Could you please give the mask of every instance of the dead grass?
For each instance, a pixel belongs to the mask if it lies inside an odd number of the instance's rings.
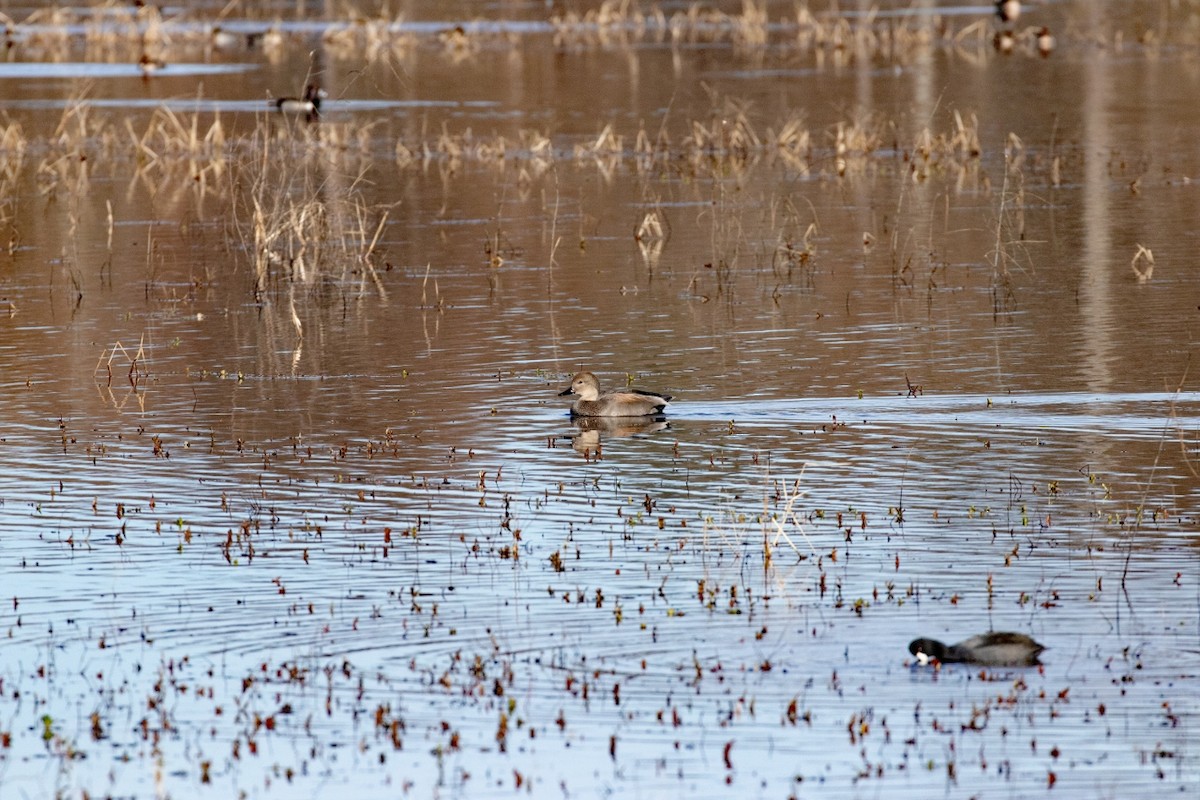
[[[22,128],[19,122],[9,121],[0,125],[0,177],[10,181],[15,180],[24,165],[28,144]]]
[[[317,289],[331,282],[338,286],[363,289],[369,286],[383,298],[387,297],[376,269],[381,236],[390,210],[371,206],[364,198],[361,176],[341,171],[341,162],[325,157],[324,149],[308,149],[313,142],[272,136],[268,126],[258,126],[250,151],[232,166],[231,179],[234,190],[233,225],[254,274],[254,292],[261,300],[271,296],[274,289],[287,288],[291,314],[298,335],[303,337],[303,326],[295,309],[296,287]]]
[[[213,50],[259,49],[274,63],[290,47],[312,48],[311,36],[286,32],[283,22],[318,23],[322,48],[329,59],[407,64],[422,47],[435,47],[454,65],[473,59],[486,48],[506,48],[519,44],[514,33],[487,20],[451,24],[440,30],[421,30],[391,10],[395,3],[338,2],[320,5],[233,2],[163,14],[155,4],[134,5],[123,0],[109,0],[89,6],[54,6],[36,9],[23,17],[2,17],[10,56],[22,60],[62,61],[77,46],[85,49],[88,60],[133,63],[142,55],[183,59],[208,56]],[[558,10],[548,16],[556,47],[569,50],[626,48],[645,43],[731,43],[739,57],[754,59],[803,56],[814,59],[817,67],[843,67],[858,61],[902,65],[939,48],[976,65],[997,56],[993,43],[994,27],[987,16],[930,14],[880,16],[875,8],[851,17],[836,3],[814,11],[806,0],[791,4],[773,4],[763,0],[741,0],[740,7],[696,1],[668,12],[651,0],[605,0],[593,8]],[[1062,30],[1053,31],[1055,44],[1118,52],[1142,52],[1151,57],[1165,49],[1200,45],[1200,22],[1187,4],[1122,28],[1110,20],[1080,22],[1070,17]],[[1046,54],[1040,27],[1029,25],[1012,29],[1013,53],[1033,57]],[[235,33],[221,28],[221,21],[230,16],[261,24],[261,29]]]

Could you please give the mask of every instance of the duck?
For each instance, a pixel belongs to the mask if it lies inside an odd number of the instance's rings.
[[[919,664],[924,665],[932,661],[944,663],[966,663],[997,667],[1013,667],[1036,666],[1040,664],[1039,656],[1046,648],[1025,634],[1010,632],[991,632],[972,637],[948,646],[937,640],[926,638],[914,639],[909,645],[909,652],[916,656]]]
[[[305,114],[310,120],[318,117],[322,97],[327,94],[312,83],[308,83],[302,98],[288,97],[279,97],[270,102],[282,113],[297,114]]]
[[[143,79],[147,79],[166,66],[166,63],[160,59],[154,58],[148,53],[144,52],[137,63]]]
[[[570,411],[572,417],[643,417],[661,414],[672,398],[668,395],[633,389],[618,389],[601,392],[599,382],[595,375],[585,370],[574,374],[569,385],[558,396],[576,396]]]
[[[1016,43],[1016,39],[1014,34],[1011,30],[998,31],[993,38],[993,43],[997,52],[1006,55],[1010,54],[1014,49]]]
[[[248,43],[248,37],[242,37],[227,30],[218,25],[213,27],[210,32],[210,41],[212,46],[218,49],[232,49],[244,43]]]
[[[1040,55],[1045,58],[1051,54],[1055,47],[1055,38],[1047,27],[1041,27],[1037,34],[1036,39],[1037,48]]]
[[[995,5],[995,12],[997,16],[1001,21],[1006,23],[1016,21],[1019,17],[1021,13],[1021,4],[1019,0],[996,0]]]
[[[284,43],[284,37],[278,25],[275,25],[264,31],[255,31],[247,34],[247,47],[252,48],[258,46],[267,52],[276,51],[282,47]]]

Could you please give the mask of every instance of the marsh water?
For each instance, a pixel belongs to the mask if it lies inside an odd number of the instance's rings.
[[[1200,8],[1194,2],[1042,2],[1005,24],[987,3],[390,3],[214,3],[140,10],[120,4],[53,10],[11,3],[0,90],[0,797],[592,797],[1191,796],[1200,786],[1199,364]],[[1039,667],[918,666],[906,648],[917,635],[954,641],[991,630],[1028,633],[1048,648]],[[581,367],[612,388],[629,384],[675,396],[663,420],[572,421],[560,392]],[[279,114],[274,99],[301,95],[309,82],[325,91],[318,114]]]

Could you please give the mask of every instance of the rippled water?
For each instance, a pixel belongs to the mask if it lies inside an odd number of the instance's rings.
[[[1192,731],[1200,708],[1196,338],[1195,63],[1200,14],[1188,3],[1027,2],[1014,54],[995,52],[988,6],[858,4],[809,27],[791,5],[768,4],[765,42],[740,3],[687,23],[687,5],[661,6],[670,26],[560,15],[587,8],[415,3],[370,35],[371,8],[358,23],[259,4],[219,19],[223,30],[258,36],[280,20],[280,43],[217,43],[212,11],[163,17],[166,67],[143,80],[138,39],[100,37],[85,19],[20,21],[0,75],[0,234],[0,565],[0,632],[0,796],[670,796],[1133,796],[1200,789]],[[558,393],[577,369],[676,396],[663,423],[573,424]],[[990,630],[1023,631],[1048,646],[1042,668],[914,667],[906,647],[919,634],[953,641]],[[275,116],[267,99],[300,92],[312,74],[328,92],[319,123]],[[1055,52],[1040,58],[1031,37],[1042,24],[1056,32]],[[810,146],[788,149],[779,134],[791,122],[810,133]],[[949,141],[964,130],[978,136],[978,152]],[[146,27],[111,10],[104,25]],[[276,238],[256,240],[256,208]],[[853,44],[804,37],[850,31]]]

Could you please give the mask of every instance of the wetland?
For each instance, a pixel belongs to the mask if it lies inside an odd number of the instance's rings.
[[[1198,470],[1200,287],[1200,3],[1184,0],[1024,2],[1018,20],[1001,21],[992,3],[908,2],[233,2],[178,5],[0,3],[0,460],[0,797],[589,797],[1192,796],[1200,784],[1200,474]],[[662,419],[572,419],[560,393],[577,372],[673,397]],[[1021,632],[1046,647],[1036,667],[920,663],[907,648],[919,636],[955,643],[990,631]]]

